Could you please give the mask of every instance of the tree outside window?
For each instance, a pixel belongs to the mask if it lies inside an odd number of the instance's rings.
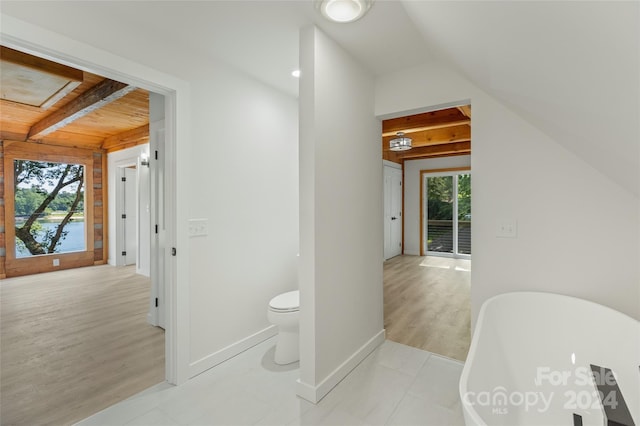
[[[20,257],[77,251],[86,250],[84,218],[84,177],[85,169],[83,165],[36,161],[17,159],[14,162],[15,215],[16,257]]]

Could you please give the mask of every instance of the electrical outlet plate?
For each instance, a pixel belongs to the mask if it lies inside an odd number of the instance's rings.
[[[500,220],[497,225],[497,231],[496,236],[499,238],[517,238],[517,224],[516,220]]]
[[[208,235],[208,219],[190,219],[189,222],[188,229],[189,237],[205,236]]]
[[[53,259],[53,266],[55,267],[60,266],[60,260],[58,259]]]

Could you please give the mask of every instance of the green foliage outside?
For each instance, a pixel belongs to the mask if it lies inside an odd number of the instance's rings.
[[[428,220],[452,220],[453,216],[453,196],[454,198],[453,184],[454,180],[452,176],[429,177],[427,186],[428,196]],[[458,176],[458,220],[465,221],[470,221],[471,217],[471,174],[462,174]]]
[[[73,220],[73,216],[83,212],[84,193],[83,189],[84,179],[84,166],[77,164],[69,164],[22,160],[14,160],[14,166],[15,214],[16,218],[15,231],[17,247],[26,248],[31,255],[37,255],[58,252],[58,247],[61,241],[65,239],[68,234],[64,227]],[[61,219],[57,226],[53,229],[44,229],[39,220],[46,216],[55,214]]]
[[[458,176],[458,220],[465,221],[471,221],[471,174],[462,174]]]
[[[15,216],[29,216],[43,203],[48,193],[38,188],[30,187],[32,188],[17,188],[15,195]],[[63,213],[67,212],[75,199],[75,193],[67,192],[60,192],[54,200],[50,202],[48,206],[44,211],[44,215],[50,215],[56,212]],[[84,209],[83,201],[81,200],[76,210],[76,213],[83,213]],[[82,193],[83,198],[84,193]]]

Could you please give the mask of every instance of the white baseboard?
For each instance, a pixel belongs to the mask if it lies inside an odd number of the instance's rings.
[[[418,251],[414,251],[405,249],[404,252],[405,255],[420,256],[420,252]]]
[[[313,403],[317,403],[325,396],[342,380],[361,362],[375,349],[385,341],[385,331],[384,329],[377,333],[367,342],[316,386],[314,386],[297,380],[297,395]]]
[[[193,362],[189,366],[189,379],[229,359],[277,334],[278,330],[277,326],[272,325],[258,332],[232,344],[222,349]]]

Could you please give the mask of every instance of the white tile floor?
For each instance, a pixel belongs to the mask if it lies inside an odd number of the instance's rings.
[[[82,421],[81,425],[348,425],[464,425],[458,392],[458,381],[464,364],[422,350],[387,341],[372,353],[316,406],[295,395],[296,381],[299,375],[298,364],[282,367],[272,363],[276,340],[272,338],[218,366],[207,371],[179,387],[163,384],[155,386]]]

